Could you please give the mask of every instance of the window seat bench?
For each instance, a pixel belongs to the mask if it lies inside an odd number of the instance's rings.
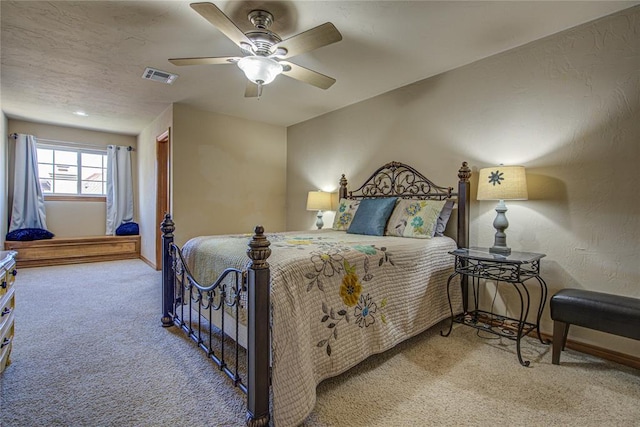
[[[140,258],[140,235],[118,236],[103,236],[71,237],[55,237],[51,239],[28,241],[5,241],[5,250],[12,250],[17,251],[16,263],[19,268],[23,268],[56,265],[117,260],[136,258]]]

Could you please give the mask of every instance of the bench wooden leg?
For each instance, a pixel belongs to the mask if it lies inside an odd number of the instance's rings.
[[[565,347],[567,337],[570,324],[558,321],[554,321],[553,332],[552,362],[554,364],[559,365],[561,351],[563,351]]]

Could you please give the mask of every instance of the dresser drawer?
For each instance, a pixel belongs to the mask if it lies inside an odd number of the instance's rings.
[[[7,293],[7,291],[13,287],[15,280],[15,275],[17,274],[17,270],[15,268],[15,262],[16,261],[12,260],[1,267],[0,270],[0,299]]]
[[[3,324],[0,330],[0,372],[4,371],[5,367],[9,365],[10,361],[9,357],[12,349],[14,333],[14,315],[12,310],[9,314],[5,315],[6,319]]]
[[[6,367],[10,364],[10,356],[12,348],[13,343],[12,342],[13,334],[11,337],[11,341],[5,344],[0,350],[0,373],[2,373]]]
[[[13,321],[13,317],[15,306],[15,289],[12,287],[2,298],[0,305],[0,336],[4,335],[5,328],[9,323]]]
[[[17,252],[11,251],[0,251],[0,374],[10,363],[10,355],[12,351],[14,332],[15,287],[14,286],[15,276],[17,272],[15,258]]]

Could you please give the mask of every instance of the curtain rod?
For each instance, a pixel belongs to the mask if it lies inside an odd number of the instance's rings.
[[[96,145],[85,143],[81,143],[69,141],[65,141],[49,139],[45,138],[37,138],[36,136],[36,141],[41,141],[47,143],[58,144],[63,145],[75,145],[84,147],[89,148],[102,148],[103,146]],[[17,133],[13,133],[8,136],[15,139],[18,135]],[[128,146],[127,149],[129,151],[136,151],[132,146]],[[113,143],[108,145],[114,145]]]
[[[119,146],[112,144],[110,144],[106,147],[117,147],[115,148],[120,149],[121,146]],[[135,149],[131,146],[127,146],[127,151],[135,151]]]

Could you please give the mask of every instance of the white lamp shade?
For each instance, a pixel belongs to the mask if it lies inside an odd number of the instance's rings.
[[[317,191],[311,191],[308,193],[307,204],[306,209],[314,211],[323,211],[331,209],[331,193],[327,192]]]
[[[479,173],[479,180],[477,196],[477,200],[524,200],[528,199],[528,195],[526,179],[525,168],[521,166],[498,166],[494,167],[481,169]]]
[[[282,65],[278,62],[267,57],[257,56],[247,56],[239,60],[237,64],[249,80],[257,84],[265,85],[271,83],[283,70]]]

